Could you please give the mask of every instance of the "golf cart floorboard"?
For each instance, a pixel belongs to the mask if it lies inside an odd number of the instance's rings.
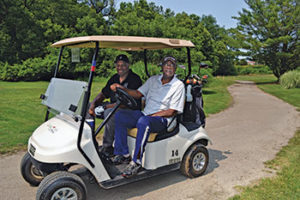
[[[120,171],[120,175],[115,176],[113,179],[105,181],[99,183],[104,189],[108,189],[126,184],[138,181],[151,177],[159,175],[173,171],[178,170],[180,167],[180,163],[176,163],[174,164],[169,165],[153,170],[149,170],[143,169],[137,174],[133,176],[128,178],[124,178],[121,174],[121,172]]]

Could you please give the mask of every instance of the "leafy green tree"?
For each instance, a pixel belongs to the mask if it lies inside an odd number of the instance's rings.
[[[200,17],[194,14],[190,15],[184,12],[176,14],[168,8],[164,10],[162,6],[158,6],[145,0],[139,0],[132,3],[121,3],[119,11],[114,8],[115,0],[13,0],[1,0],[0,5],[0,79],[5,80],[47,80],[49,75],[53,72],[55,60],[58,50],[48,47],[54,42],[64,38],[89,35],[124,35],[153,37],[174,38],[190,40],[195,44],[195,49],[191,50],[192,65],[199,65],[204,62],[214,67],[215,74],[227,74],[231,71],[226,69],[231,66],[233,57],[232,50],[233,41],[224,28],[218,26],[214,16],[204,16]],[[68,51],[64,54],[60,70],[61,74],[72,77],[86,76],[89,72],[90,62],[93,52],[89,49],[81,49],[81,64],[70,63],[70,52]],[[99,76],[107,76],[113,72],[112,61],[120,51],[104,49],[99,52],[98,66],[96,72]],[[186,64],[186,49],[148,51],[148,63],[159,64],[163,55],[170,55],[175,56],[180,64]],[[144,52],[127,52],[132,64],[141,61]],[[43,68],[43,64],[50,64],[52,67]],[[70,71],[74,73],[66,73]],[[36,72],[40,72],[41,76]]]
[[[249,50],[248,53],[252,58],[261,63],[269,66],[273,73],[279,80],[281,75],[287,71],[294,69],[300,66],[300,42],[299,44],[300,10],[299,1],[295,0],[245,0],[250,9],[244,9],[240,12],[238,17],[235,17],[238,21],[236,36],[240,41],[243,41],[242,48]]]

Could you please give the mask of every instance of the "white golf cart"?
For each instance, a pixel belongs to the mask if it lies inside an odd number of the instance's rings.
[[[28,142],[28,151],[24,156],[21,163],[21,172],[24,178],[30,185],[39,186],[35,199],[86,199],[87,193],[86,187],[81,178],[70,170],[71,166],[78,165],[88,170],[102,188],[111,188],[174,170],[180,169],[183,174],[189,177],[197,177],[204,173],[208,164],[209,156],[206,147],[210,140],[205,131],[205,119],[202,124],[186,121],[182,116],[177,116],[172,126],[160,133],[151,133],[145,150],[142,165],[143,169],[135,176],[126,179],[120,174],[126,166],[122,165],[115,166],[98,151],[99,147],[96,136],[122,103],[129,107],[136,103],[134,99],[121,89],[117,90],[116,95],[118,100],[116,106],[95,131],[86,122],[86,114],[90,98],[90,94],[99,48],[112,48],[127,51],[144,51],[145,70],[148,76],[146,51],[167,48],[187,48],[188,74],[184,80],[185,84],[190,77],[191,71],[190,48],[195,47],[191,41],[175,39],[122,36],[86,36],[66,39],[56,42],[51,46],[61,48],[54,76],[51,81],[45,94],[41,95],[42,103],[48,107],[45,122],[34,131]],[[88,82],[57,78],[62,53],[65,48],[95,48]],[[136,130],[128,130],[128,143],[130,152],[134,151]],[[54,112],[55,116],[49,119],[49,112]]]

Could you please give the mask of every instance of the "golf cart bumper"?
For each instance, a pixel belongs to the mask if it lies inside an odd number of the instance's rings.
[[[28,146],[28,151],[35,160],[40,163],[56,163],[54,164],[63,163],[69,163],[80,164],[88,168],[95,177],[99,182],[106,180],[110,178],[107,173],[103,173],[104,167],[98,155],[98,153],[93,142],[91,130],[88,124],[85,123],[81,143],[81,147],[86,154],[93,163],[95,167],[92,167],[80,152],[77,147],[78,132],[80,124],[80,122],[76,122],[68,115],[61,114],[52,118],[37,128],[29,139]]]

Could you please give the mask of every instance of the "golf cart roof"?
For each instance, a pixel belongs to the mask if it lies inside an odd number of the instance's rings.
[[[105,35],[101,36],[90,36],[76,37],[64,39],[56,42],[50,46],[55,47],[61,47],[66,46],[70,48],[95,48],[97,42],[99,42],[99,48],[112,48],[120,50],[130,51],[134,51],[148,49],[154,49],[175,48],[190,47],[194,47],[194,45],[191,41],[178,39],[161,38],[147,37],[123,36],[108,36]]]

